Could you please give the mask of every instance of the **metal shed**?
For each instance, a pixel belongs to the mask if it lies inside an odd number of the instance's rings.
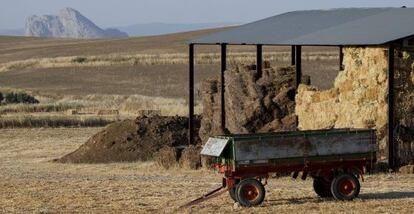
[[[414,34],[414,26],[412,22],[414,18],[414,8],[353,8],[322,10],[295,11],[282,14],[202,37],[188,41],[189,50],[189,142],[194,143],[194,129],[193,125],[194,111],[194,45],[221,45],[221,51],[221,127],[225,129],[225,125],[224,74],[226,67],[226,45],[255,45],[257,49],[257,69],[260,73],[262,66],[262,49],[263,45],[291,46],[292,65],[296,66],[296,87],[301,81],[302,72],[301,65],[301,46],[339,46],[339,66],[342,66],[342,46],[383,46],[388,47],[388,76],[393,78],[388,78],[388,143],[388,157],[390,168],[395,168],[396,164],[394,138],[394,75],[394,47],[410,39]]]

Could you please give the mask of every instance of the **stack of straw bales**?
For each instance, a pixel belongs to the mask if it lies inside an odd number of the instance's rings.
[[[299,124],[298,128],[303,130],[312,129],[339,128],[376,128],[379,145],[379,158],[384,159],[387,157],[387,124],[388,106],[387,102],[388,94],[388,74],[387,49],[379,47],[373,48],[360,48],[348,47],[344,49],[344,70],[340,72],[335,80],[334,88],[327,90],[321,91],[314,87],[302,85],[298,88],[298,93],[296,97],[296,106],[295,111],[298,117]],[[396,137],[399,141],[398,148],[399,155],[401,163],[412,162],[414,158],[414,136],[406,133],[410,133],[414,128],[414,82],[413,78],[414,54],[413,50],[401,50],[396,50],[396,59],[395,63],[396,73],[395,77],[396,103],[396,126],[405,131],[398,132]]]

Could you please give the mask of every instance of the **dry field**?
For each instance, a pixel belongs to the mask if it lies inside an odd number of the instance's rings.
[[[157,36],[140,37],[123,39],[53,39],[0,36],[0,92],[13,91],[24,91],[36,96],[40,101],[39,105],[18,106],[14,105],[0,105],[0,128],[14,127],[65,126],[73,126],[78,127],[103,125],[115,120],[136,117],[139,110],[160,110],[162,115],[187,115],[188,79],[187,46],[185,42],[189,39],[217,31],[222,29],[211,29],[198,31]],[[313,84],[324,89],[332,87],[333,81],[337,74],[337,49],[328,47],[306,47],[303,51],[303,73],[311,76]],[[215,46],[196,46],[196,53],[195,93],[196,103],[196,114],[201,112],[199,91],[202,80],[219,75],[220,62],[219,47]],[[228,67],[241,63],[255,63],[255,46],[229,46],[228,50],[229,54]],[[284,66],[290,63],[290,47],[265,46],[263,58],[275,66]],[[112,115],[96,115],[100,110],[116,110],[120,114]],[[68,110],[78,113],[67,115]]]
[[[137,94],[151,96],[159,96],[177,98],[187,98],[187,47],[185,42],[192,38],[214,32],[221,29],[213,29],[167,35],[121,39],[97,39],[93,40],[51,39],[0,36],[0,80],[0,87],[19,88],[31,91],[36,94],[80,95],[99,94],[111,94],[126,95]],[[326,47],[307,47],[303,49],[304,61],[304,73],[313,77],[313,83],[323,88],[331,87],[337,72],[337,49]],[[196,52],[197,62],[200,64],[196,66],[196,84],[199,84],[202,80],[219,74],[219,46],[196,46]],[[264,58],[271,61],[272,65],[285,65],[289,63],[289,55],[290,47],[266,46],[264,50]],[[229,46],[229,65],[233,62],[254,62],[255,46]]]
[[[100,126],[115,120],[135,117],[140,109],[160,110],[163,115],[187,115],[187,48],[184,41],[219,29],[158,36],[121,39],[76,40],[11,37],[0,37],[0,91],[29,91],[41,101],[38,105],[0,105],[0,213],[155,213],[181,213],[185,212],[204,213],[227,213],[233,211],[243,213],[322,213],[366,213],[370,212],[387,213],[410,213],[414,206],[414,175],[388,174],[368,175],[362,189],[361,198],[351,202],[340,202],[318,199],[311,189],[311,181],[293,181],[289,178],[273,179],[269,182],[266,201],[262,206],[250,209],[237,207],[226,194],[188,209],[180,210],[179,206],[219,186],[222,177],[209,170],[189,171],[180,169],[162,170],[152,162],[144,163],[82,164],[60,164],[50,161],[76,149],[101,128],[27,128],[8,129],[7,127],[68,126]],[[337,74],[336,48],[304,47],[304,74],[311,76],[313,84],[325,89],[331,87]],[[219,74],[218,46],[197,47],[196,88],[200,86],[201,81]],[[274,65],[288,65],[290,47],[264,47],[264,57]],[[233,54],[228,66],[235,62],[253,62],[255,48],[250,46],[229,46],[229,52]],[[100,110],[118,110],[119,114],[98,115]],[[202,110],[198,104],[196,114]]]
[[[40,129],[1,129],[0,137],[0,213],[150,213],[227,213],[231,212],[246,213],[395,213],[411,213],[414,208],[414,175],[388,174],[367,175],[363,183],[360,198],[351,202],[341,202],[319,199],[313,192],[311,186],[311,180],[303,181],[294,181],[289,178],[272,179],[267,187],[266,200],[262,206],[255,208],[242,208],[235,206],[227,194],[184,210],[177,209],[179,206],[207,192],[220,185],[220,176],[210,171],[205,170],[197,171],[188,171],[175,169],[166,171],[160,169],[151,162],[145,163],[121,163],[88,165],[90,164],[58,164],[50,161],[74,150],[93,134],[98,132],[101,128],[76,128],[70,129],[64,128],[54,129],[42,128]]]

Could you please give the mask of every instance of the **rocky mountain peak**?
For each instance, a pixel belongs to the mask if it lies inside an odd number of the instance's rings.
[[[25,36],[48,37],[77,38],[96,38],[119,37],[128,37],[127,34],[116,29],[102,29],[96,25],[90,20],[84,16],[78,11],[74,9],[70,8],[64,8],[59,11],[58,15],[29,16],[26,20],[25,29]]]

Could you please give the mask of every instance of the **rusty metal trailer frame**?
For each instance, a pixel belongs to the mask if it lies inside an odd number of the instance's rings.
[[[328,130],[294,131],[271,133],[224,135],[210,138],[203,148],[201,154],[214,157],[216,161],[213,165],[220,173],[224,174],[222,187],[188,204],[192,205],[222,193],[221,189],[229,191],[231,198],[245,206],[254,206],[260,204],[264,198],[264,188],[271,173],[291,174],[296,179],[301,171],[301,179],[305,180],[309,176],[313,178],[315,192],[322,197],[332,196],[340,200],[351,200],[358,195],[360,186],[358,178],[362,178],[367,168],[371,168],[376,160],[376,135],[375,130],[367,129],[334,129]],[[256,192],[252,199],[245,199],[241,189],[245,182],[252,182],[249,191]],[[344,184],[336,181],[340,176],[348,176]],[[344,191],[339,193],[335,195],[335,191]],[[339,190],[333,188],[346,188]],[[237,190],[239,195],[235,196]],[[255,182],[256,187],[252,187]]]

